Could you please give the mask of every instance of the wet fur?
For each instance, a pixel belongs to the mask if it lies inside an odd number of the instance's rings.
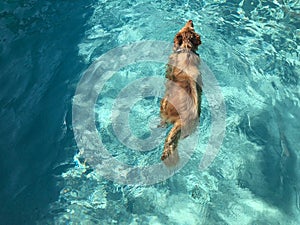
[[[176,35],[174,39],[174,44],[173,53],[170,55],[166,73],[166,90],[164,98],[161,101],[160,111],[161,121],[161,126],[169,124],[174,124],[166,139],[164,145],[164,149],[161,158],[166,165],[170,166],[178,164],[179,158],[177,148],[179,139],[187,136],[194,131],[199,121],[201,106],[201,95],[202,91],[201,82],[201,77],[199,69],[200,60],[199,56],[196,52],[201,42],[200,35],[195,32],[193,27],[193,23],[190,19],[186,24]]]

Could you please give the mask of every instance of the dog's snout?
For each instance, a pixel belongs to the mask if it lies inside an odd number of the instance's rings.
[[[193,25],[193,21],[192,20],[188,20],[187,24],[185,25],[189,27],[195,27]]]

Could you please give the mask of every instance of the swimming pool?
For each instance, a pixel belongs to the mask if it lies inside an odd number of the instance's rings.
[[[3,152],[6,157],[1,164],[1,199],[7,206],[1,212],[5,224],[237,224],[300,224],[299,108],[300,104],[299,68],[300,1],[235,0],[179,1],[109,1],[47,2],[31,1],[27,3],[4,1],[1,8],[1,63],[4,72],[1,76],[1,129]],[[188,19],[193,19],[196,32],[201,33],[202,43],[198,51],[203,61],[202,74],[209,80],[216,79],[215,87],[224,101],[224,120],[226,125],[219,149],[212,163],[201,169],[200,162],[207,153],[206,149],[214,130],[214,111],[220,112],[221,108],[214,108],[208,89],[204,94],[199,130],[194,136],[183,140],[179,148],[185,161],[179,169],[169,172],[158,174],[161,153],[165,130],[160,130],[151,142],[150,148],[144,141],[153,136],[154,124],[158,121],[159,99],[163,89],[158,88],[164,75],[165,66],[174,35]],[[89,101],[80,95],[80,88],[86,76],[91,74],[97,91],[97,97],[92,111],[98,136],[86,135],[95,138],[82,145],[78,141],[77,126],[85,126],[83,122],[74,124],[74,103],[85,108]],[[98,164],[85,164],[81,152],[100,138],[110,157],[118,160],[119,164],[104,164],[98,152],[89,154]],[[128,111],[128,126],[132,135],[120,132],[122,121],[118,120],[121,109],[114,109],[116,100]],[[148,167],[146,179],[142,175],[144,170],[130,170],[131,174],[121,166],[122,162],[132,168]],[[108,71],[113,66],[112,73],[102,81],[101,71]],[[125,66],[122,56],[128,51],[132,56]],[[116,180],[111,171],[125,178]],[[191,152],[185,150],[187,146],[192,146]],[[132,100],[130,109],[125,104]]]

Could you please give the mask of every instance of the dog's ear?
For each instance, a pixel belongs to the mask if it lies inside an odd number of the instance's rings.
[[[200,35],[196,34],[193,40],[193,45],[197,46],[201,45],[202,42],[201,41]]]
[[[174,49],[178,49],[182,44],[182,39],[183,39],[181,34],[179,33],[175,36],[174,41]]]

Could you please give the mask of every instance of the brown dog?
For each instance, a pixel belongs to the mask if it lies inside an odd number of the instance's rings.
[[[179,160],[177,148],[179,139],[187,136],[194,131],[199,121],[200,113],[202,87],[201,82],[201,77],[199,69],[200,61],[199,55],[196,52],[201,42],[200,35],[195,32],[194,29],[192,20],[189,20],[186,24],[176,35],[174,39],[174,45],[173,52],[170,56],[167,66],[166,77],[167,78],[165,95],[161,102],[160,110],[161,122],[161,126],[168,124],[174,124],[165,141],[163,153],[161,157],[165,164],[169,166],[176,165]]]

